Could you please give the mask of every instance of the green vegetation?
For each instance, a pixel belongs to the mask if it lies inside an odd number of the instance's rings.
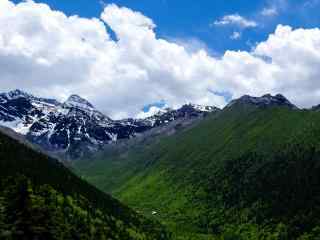
[[[153,221],[148,220],[109,196],[96,189],[72,173],[59,162],[31,149],[1,133],[0,135],[0,239],[82,239],[155,239],[169,239],[169,235],[161,225]]]
[[[105,156],[79,162],[74,166],[77,172],[104,191],[109,192],[147,216],[161,221],[172,229],[179,239],[205,239],[244,240],[248,239],[285,240],[297,239],[302,240],[320,239],[320,113],[306,110],[292,110],[284,107],[260,108],[250,105],[239,104],[225,110],[218,114],[208,118],[193,128],[162,139],[148,146],[136,146],[126,152],[116,151]]]

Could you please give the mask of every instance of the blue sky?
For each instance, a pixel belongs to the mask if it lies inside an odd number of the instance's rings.
[[[255,1],[235,0],[231,1],[217,0],[203,0],[199,1],[189,0],[117,0],[109,0],[105,3],[114,3],[120,6],[124,6],[140,12],[149,17],[156,23],[157,27],[155,31],[159,37],[171,40],[189,42],[196,45],[209,47],[211,53],[222,54],[227,50],[249,50],[257,42],[265,40],[269,34],[273,32],[278,24],[289,25],[295,28],[299,27],[310,28],[319,26],[320,20],[320,0],[259,0]],[[62,11],[68,15],[78,15],[82,17],[99,17],[102,11],[103,7],[102,1],[96,0],[80,0],[74,1],[66,0],[35,0],[39,2],[47,3],[51,8]],[[256,21],[259,25],[254,28],[241,29],[236,26],[214,26],[212,23],[226,15],[238,14],[249,20]],[[261,10],[270,8],[276,8],[277,14],[273,16],[266,17],[261,15]],[[230,39],[233,32],[241,32],[241,38],[236,40]],[[16,3],[22,1],[14,0]]]

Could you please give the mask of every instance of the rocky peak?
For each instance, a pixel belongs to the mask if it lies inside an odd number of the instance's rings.
[[[228,107],[230,107],[236,104],[248,104],[255,105],[260,107],[275,106],[285,106],[294,109],[298,108],[294,105],[286,98],[283,95],[279,94],[272,96],[271,94],[267,94],[260,97],[254,97],[247,95],[245,95],[241,97],[230,102],[227,106]]]
[[[199,105],[195,104],[187,104],[181,107],[183,108],[180,109],[184,109],[189,108],[197,111],[204,112],[211,112],[218,111],[219,109],[219,108],[212,106]]]
[[[145,120],[150,122],[151,126],[155,127],[170,123],[171,122],[180,119],[180,120],[187,119],[192,119],[205,117],[208,114],[212,112],[219,111],[220,109],[210,106],[203,106],[191,104],[186,104],[181,107],[182,108],[177,109],[173,109],[167,108],[160,111],[156,114],[152,116],[145,119]]]
[[[3,102],[17,101],[20,99],[19,101],[28,101],[31,105],[31,103],[42,104],[47,104],[57,106],[62,105],[58,101],[54,99],[40,98],[33,96],[35,95],[30,94],[18,89],[5,93],[0,93],[0,102],[5,103]]]
[[[18,89],[11,91],[7,93],[7,97],[10,99],[21,98],[19,97],[28,98],[32,98],[32,95],[29,94],[25,92]]]
[[[78,108],[86,110],[93,110],[95,109],[93,105],[90,102],[83,98],[79,96],[74,94],[75,95],[72,95],[64,102],[63,106],[67,108]]]

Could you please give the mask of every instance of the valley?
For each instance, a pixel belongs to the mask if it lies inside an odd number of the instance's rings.
[[[102,191],[113,196],[151,221],[165,226],[168,232],[167,238],[178,239],[316,239],[320,222],[318,222],[320,191],[319,165],[320,115],[316,107],[309,109],[300,109],[293,105],[282,95],[265,95],[261,97],[244,96],[231,102],[222,110],[203,112],[187,105],[177,110],[166,111],[138,121],[145,122],[154,119],[153,127],[127,139],[118,139],[114,142],[106,142],[92,152],[80,147],[82,155],[75,158],[62,158],[58,166],[75,179],[62,164],[63,163],[80,177],[79,181],[85,180]],[[26,180],[18,178],[13,187],[27,182],[36,194],[41,196],[44,190],[31,180],[38,178],[44,183],[50,183],[51,187],[62,194],[76,194],[63,185],[55,185],[63,178],[47,173],[51,167],[24,167],[16,161],[4,163],[3,169],[21,169],[21,176],[26,176]],[[37,151],[52,155],[45,147],[27,136],[12,132],[8,129],[6,133]],[[80,188],[76,191],[89,200],[115,210],[114,203],[96,202],[95,197]],[[21,102],[24,98],[20,94],[18,98],[13,98],[13,103],[19,102],[13,109],[21,111]],[[80,121],[73,121],[69,128],[77,129],[83,126]],[[85,107],[79,104],[69,109],[68,115]],[[34,126],[48,117],[45,115],[31,125]],[[86,121],[96,121],[97,117],[93,114]],[[45,131],[41,137],[50,139],[50,135]],[[38,177],[36,169],[40,169],[42,178]],[[145,232],[151,227],[143,223]],[[29,112],[19,119],[28,119]],[[84,202],[77,202],[80,206],[85,207]],[[19,159],[21,155],[13,155],[15,159]],[[50,131],[59,132],[58,128],[54,128]],[[95,190],[97,194],[103,196],[102,192]],[[3,154],[10,151],[3,148]],[[18,150],[11,154],[20,154]],[[31,166],[36,163],[30,160]],[[9,172],[8,176],[15,174]]]

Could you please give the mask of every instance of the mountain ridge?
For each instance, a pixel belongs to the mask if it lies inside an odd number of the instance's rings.
[[[219,111],[219,109],[214,107],[190,105],[185,105],[181,108],[176,110],[167,110],[160,114],[144,119],[133,119],[113,120],[108,117],[99,111],[89,102],[85,99],[77,95],[71,95],[63,104],[53,99],[37,98],[32,95],[19,90],[15,90],[8,93],[0,94],[0,124],[13,129],[19,133],[26,136],[28,140],[42,147],[45,151],[55,153],[68,159],[76,159],[88,153],[96,151],[105,145],[115,142],[122,139],[129,139],[134,137],[156,127],[163,126],[177,119],[193,119],[205,117],[208,113]]]
[[[266,94],[259,97],[255,97],[248,95],[244,95],[241,97],[232,101],[225,107],[228,108],[236,104],[248,104],[255,105],[260,107],[275,106],[285,106],[294,109],[298,109],[298,107],[293,104],[285,97],[281,94],[277,94],[273,96],[270,94]]]

